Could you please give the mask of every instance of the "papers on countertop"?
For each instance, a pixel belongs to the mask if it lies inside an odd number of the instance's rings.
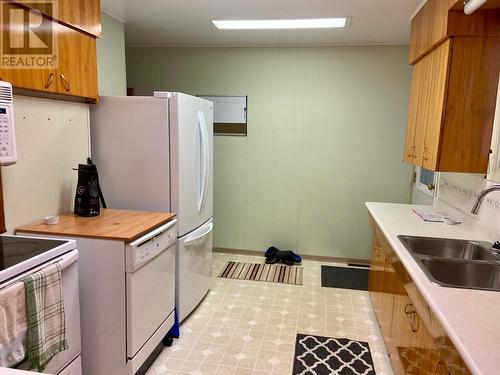
[[[459,219],[450,217],[450,215],[445,212],[438,212],[426,211],[419,209],[415,209],[414,207],[413,211],[426,222],[439,222],[447,224],[460,224],[461,220]]]

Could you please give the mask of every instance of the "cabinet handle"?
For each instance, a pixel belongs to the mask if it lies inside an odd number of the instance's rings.
[[[414,159],[418,157],[415,155],[416,145],[412,145],[414,146],[411,146],[411,155],[409,156]]]
[[[68,80],[66,78],[61,72],[59,75],[63,84],[64,87],[67,92],[71,91],[70,90],[70,84]]]
[[[44,87],[47,89],[48,88],[52,85],[54,77],[54,73],[50,73],[49,77],[48,78],[47,82]]]
[[[405,305],[405,307],[404,311],[405,315],[409,316],[410,325],[412,330],[414,333],[418,332],[419,328],[419,318],[417,313],[415,309],[414,308],[413,304],[409,303]]]
[[[435,373],[437,375],[446,375],[445,367],[444,363],[440,361],[441,362],[438,362],[436,366]]]
[[[413,333],[417,333],[419,330],[420,323],[418,314],[415,312],[413,312],[410,316],[410,325]]]
[[[407,303],[409,304],[406,304],[404,309],[405,315],[409,315],[414,313],[416,311],[413,309],[413,305],[411,303]]]
[[[411,156],[413,159],[414,155],[414,150],[416,146],[412,145],[411,147],[410,145],[407,156],[410,158]]]
[[[426,156],[427,154],[428,148],[426,147],[424,147],[423,157],[424,161],[428,161],[430,159]]]

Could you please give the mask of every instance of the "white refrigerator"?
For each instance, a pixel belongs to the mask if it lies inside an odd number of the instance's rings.
[[[110,208],[176,212],[178,219],[179,232],[176,247],[176,307],[180,323],[198,305],[209,290],[212,264],[213,198],[213,105],[210,101],[180,93],[156,92],[152,97],[101,96],[98,104],[91,107],[91,122],[92,158],[98,168],[100,184],[107,204]]]

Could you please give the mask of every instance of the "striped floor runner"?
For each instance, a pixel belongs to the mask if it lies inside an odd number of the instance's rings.
[[[299,285],[303,285],[303,267],[289,266],[278,264],[264,264],[229,261],[219,275],[219,277],[233,279],[263,281]]]

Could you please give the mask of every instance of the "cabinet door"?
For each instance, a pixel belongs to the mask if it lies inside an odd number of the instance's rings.
[[[380,324],[380,317],[381,313],[383,292],[384,278],[384,258],[381,246],[375,235],[373,235],[372,240],[372,255],[370,263],[369,278],[369,289],[373,307]]]
[[[488,180],[494,181],[500,183],[500,85],[499,83],[497,95],[497,99],[493,131],[491,148],[492,152],[490,156],[488,167]]]
[[[391,331],[391,335],[392,341],[388,348],[393,369],[395,374],[405,374],[418,375],[419,368],[418,353],[413,349],[414,343],[413,344],[414,335],[411,329],[407,313],[411,307],[411,301],[405,292],[401,284],[399,284],[394,296],[393,313],[393,317]]]
[[[381,305],[381,313],[380,326],[386,345],[392,345],[392,329],[393,311],[395,294],[394,293],[396,280],[397,276],[390,264],[390,261],[387,253],[384,248],[384,272],[383,289]]]
[[[55,70],[48,68],[38,68],[34,69],[0,69],[0,80],[8,81],[14,86],[12,87],[34,90],[42,91],[57,92],[55,77]],[[23,29],[23,19],[26,19],[26,14],[22,14],[22,17],[17,17],[11,20],[10,25],[11,28],[17,28],[21,30]],[[21,11],[24,13],[29,11],[24,8],[18,6],[11,3],[4,3],[3,6],[5,9]],[[2,27],[6,27],[5,23]]]
[[[430,49],[434,45],[447,36],[448,10],[450,5],[449,1],[439,0],[428,0],[412,20],[411,25],[411,31],[409,55],[410,63],[413,63]]]
[[[414,163],[415,152],[415,134],[417,123],[417,117],[418,103],[420,92],[422,76],[422,63],[416,63],[413,68],[410,92],[408,120],[406,132],[406,137],[403,161],[410,164]]]
[[[395,291],[393,315],[391,335],[393,342],[391,346],[391,361],[396,373],[400,374],[423,375],[434,375],[444,367],[440,364],[439,352],[432,336],[429,332],[426,326],[430,318],[426,316],[422,317],[417,310],[416,302],[411,299],[406,292],[405,284],[398,277],[397,286],[397,290]],[[413,284],[409,279],[409,284]]]
[[[61,22],[88,33],[97,36],[101,35],[100,0],[58,0],[57,9],[53,9],[43,2],[38,3],[28,0],[14,0],[39,11],[43,14],[53,18]]]
[[[93,99],[97,99],[97,78],[96,55],[96,42],[94,37],[81,33],[62,25],[58,24],[59,62],[56,80],[59,93],[88,98]]]
[[[60,20],[86,32],[96,36],[101,36],[101,25],[100,4],[99,0],[59,0],[59,6],[58,11]]]
[[[0,69],[0,80],[10,82],[13,87],[48,92],[57,92],[56,81],[56,74],[55,70],[45,69]]]
[[[500,37],[489,37],[485,38],[477,37],[453,38],[452,56],[449,69],[449,81],[446,98],[444,123],[442,129],[443,134],[440,147],[439,170],[447,172],[480,173],[486,173],[490,153],[491,139],[495,114],[496,96],[498,91],[500,51]]]
[[[430,99],[429,90],[431,83],[431,78],[429,73],[432,68],[432,55],[427,55],[416,64],[421,64],[421,74],[419,96],[418,96],[416,116],[416,125],[414,141],[413,165],[422,166],[423,162],[426,131],[426,124]]]
[[[444,115],[444,110],[447,86],[450,60],[451,56],[452,40],[450,38],[441,44],[426,57],[431,64],[428,70],[429,79],[428,90],[428,100],[427,115],[425,124],[426,128],[423,156],[423,167],[430,170],[437,170],[438,164],[439,149],[442,132],[442,127]]]

